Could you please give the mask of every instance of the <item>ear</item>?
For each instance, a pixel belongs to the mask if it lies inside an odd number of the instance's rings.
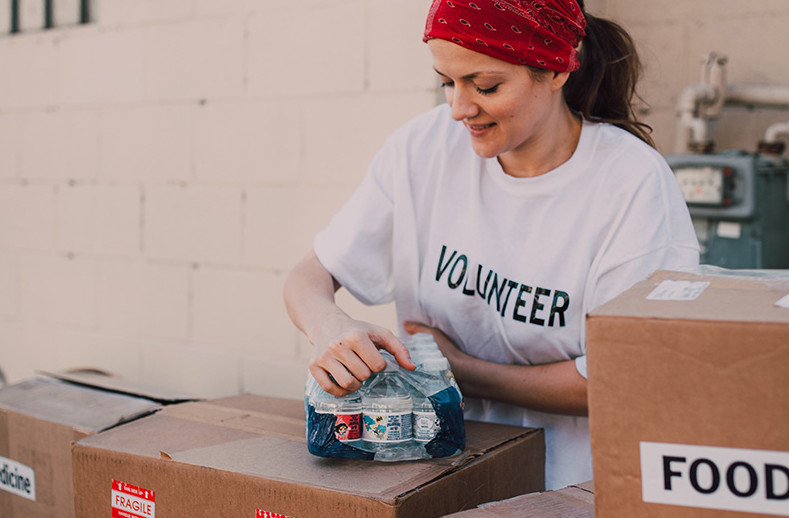
[[[551,87],[552,91],[556,91],[561,89],[567,81],[569,77],[570,73],[568,72],[554,72],[553,77],[551,81]]]

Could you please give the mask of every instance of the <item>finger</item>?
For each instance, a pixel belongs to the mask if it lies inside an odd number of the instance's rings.
[[[416,364],[412,361],[408,349],[390,332],[386,331],[379,334],[375,337],[376,346],[387,351],[393,355],[397,361],[399,365],[408,370],[416,370]]]
[[[357,390],[361,387],[361,382],[352,375],[345,367],[342,363],[333,358],[328,358],[323,357],[311,362],[309,368],[313,376],[326,391],[334,395],[346,395]]]
[[[319,367],[310,365],[309,370],[315,380],[325,392],[337,397],[341,397],[347,395],[349,392],[336,384],[331,376],[326,371]]]
[[[368,339],[365,344],[360,344],[355,352],[363,363],[368,367],[370,371],[369,376],[374,372],[382,372],[386,367],[386,361],[379,351],[376,343],[370,339]]]
[[[333,358],[345,367],[352,377],[361,382],[369,378],[372,373],[371,369],[355,349],[350,349],[339,344],[329,346],[329,351]],[[374,347],[371,342],[368,346],[375,351]],[[356,346],[356,350],[362,347]]]
[[[404,330],[410,334],[424,333],[433,334],[433,328],[432,328],[420,323],[409,321],[404,321],[403,326]]]

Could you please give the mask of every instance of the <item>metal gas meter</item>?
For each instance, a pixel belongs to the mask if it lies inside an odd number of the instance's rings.
[[[733,150],[712,154],[681,154],[667,155],[666,160],[674,172],[690,211],[701,249],[701,263],[736,269],[789,269],[789,185],[787,181],[789,161],[779,156]]]

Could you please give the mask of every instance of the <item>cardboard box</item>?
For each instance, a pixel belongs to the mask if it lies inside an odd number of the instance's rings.
[[[497,502],[482,504],[477,509],[451,514],[446,518],[594,518],[594,502],[593,485],[591,481],[558,490],[524,495]]]
[[[254,518],[259,517],[327,518],[380,517],[435,517],[474,507],[480,503],[544,489],[544,435],[542,430],[472,422],[467,423],[467,448],[461,455],[451,458],[392,463],[316,457],[307,452],[303,401],[244,395],[216,400],[170,406],[150,416],[78,442],[73,449],[77,515],[81,518],[105,518],[116,512],[125,517],[185,518],[210,517]]]
[[[597,518],[640,517],[789,516],[789,297],[789,272],[741,271],[700,268],[701,273],[659,272],[588,315],[587,327],[590,421],[594,474]]]
[[[74,518],[71,447],[75,441],[151,413],[167,403],[189,399],[185,396],[168,393],[95,371],[79,371],[70,373],[50,374],[28,379],[0,389],[0,518]]]

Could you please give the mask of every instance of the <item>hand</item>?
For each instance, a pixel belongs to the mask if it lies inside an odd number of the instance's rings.
[[[362,386],[362,382],[370,377],[373,372],[379,372],[385,369],[387,363],[378,349],[383,349],[391,353],[403,368],[413,370],[417,367],[411,360],[408,352],[404,345],[387,329],[360,321],[342,317],[335,320],[333,324],[326,324],[321,331],[321,337],[313,341],[315,347],[313,356],[309,364],[309,370],[321,387],[327,392],[336,396],[344,396],[357,390]]]
[[[400,365],[409,370],[415,369],[407,350],[387,329],[352,319],[335,304],[335,293],[341,286],[319,261],[315,252],[311,249],[287,276],[283,291],[284,301],[289,315],[295,324],[307,337],[314,346],[313,356],[309,363],[309,371],[323,389],[336,396],[344,396],[359,389],[363,381],[369,378],[372,373],[385,369],[385,360],[378,350],[383,349],[393,354]]]
[[[587,399],[587,381],[578,372],[572,359],[547,364],[530,365],[499,364],[476,358],[462,351],[441,330],[413,322],[404,322],[403,327],[409,334],[421,333],[432,333],[441,351],[450,363],[456,381],[466,397],[486,399],[497,401],[545,412],[571,415],[584,416],[588,414]]]

